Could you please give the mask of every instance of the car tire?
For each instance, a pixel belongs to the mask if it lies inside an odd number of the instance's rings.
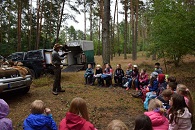
[[[30,91],[30,86],[27,86],[27,87],[23,89],[23,94],[28,93],[29,89]]]
[[[30,74],[32,77],[32,79],[35,79],[36,77],[35,71],[32,69],[30,69]]]

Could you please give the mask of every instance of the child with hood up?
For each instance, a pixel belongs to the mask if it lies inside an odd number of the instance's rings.
[[[6,118],[8,116],[9,112],[9,105],[2,99],[0,99],[0,124],[1,130],[13,130],[12,125],[12,121],[10,119]]]

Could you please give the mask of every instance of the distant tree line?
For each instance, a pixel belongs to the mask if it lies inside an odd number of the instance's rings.
[[[116,54],[124,54],[124,59],[127,59],[127,54],[132,54],[132,59],[137,60],[137,51],[147,51],[149,55],[153,55],[153,59],[160,58],[164,58],[164,61],[168,60],[172,60],[177,67],[185,54],[194,54],[195,50],[195,4],[194,0],[146,0],[146,2],[139,0],[61,0],[35,0],[37,1],[29,0],[0,0],[0,55],[6,56],[17,51],[25,51],[43,48],[52,48],[53,44],[57,42],[64,44],[71,40],[93,40],[96,55],[102,55],[104,64],[106,62],[110,62]],[[68,27],[62,23],[66,22],[68,19],[74,22],[80,21],[73,15],[73,11],[78,14],[84,13],[84,31],[77,30],[72,26]],[[123,21],[119,22],[119,14],[123,14],[124,17]],[[111,1],[114,5],[114,12],[110,12]],[[123,10],[119,10],[119,3],[123,5]],[[88,28],[86,24],[88,20],[90,23]],[[37,4],[33,6],[33,2]]]

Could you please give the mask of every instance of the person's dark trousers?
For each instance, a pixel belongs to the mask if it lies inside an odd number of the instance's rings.
[[[53,91],[56,92],[61,90],[61,67],[59,66],[55,66],[53,70],[54,70],[54,80],[53,87]]]
[[[116,84],[118,84],[118,76],[114,76],[115,85]]]
[[[106,82],[106,86],[109,87],[111,84],[111,76],[109,76],[105,78]]]
[[[121,87],[122,83],[122,77],[118,76],[114,76],[114,80],[116,85],[120,85]]]
[[[98,77],[97,79],[99,87],[101,84],[102,86],[102,81],[101,77]]]
[[[87,84],[88,84],[92,83],[93,79],[93,75],[87,75],[85,79],[86,83]]]

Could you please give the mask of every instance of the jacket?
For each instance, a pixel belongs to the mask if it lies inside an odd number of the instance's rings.
[[[150,111],[148,112],[144,112],[145,115],[149,116],[150,119],[152,123],[153,130],[168,130],[169,126],[169,124],[168,120],[164,115],[159,112],[154,111]]]
[[[24,121],[23,125],[23,129],[26,130],[57,130],[57,126],[55,122],[54,121],[51,116],[47,116],[42,114],[30,114]]]
[[[126,74],[125,74],[127,78],[131,78],[132,74],[132,70],[128,69],[126,70]]]
[[[95,74],[95,75],[104,73],[102,72],[102,68],[99,69],[96,69]]]
[[[13,129],[12,126],[12,121],[10,119],[6,118],[8,116],[9,112],[9,107],[7,103],[2,99],[0,99],[0,126],[1,128],[0,129],[3,130],[12,130]]]
[[[58,52],[54,50],[52,53],[52,64],[56,66],[58,66],[62,64],[61,61],[62,60],[66,59],[64,57],[60,57],[60,56]]]
[[[68,112],[67,111],[66,116],[64,119],[63,118],[59,125],[59,130],[96,130],[96,128],[92,125],[94,124],[92,124],[88,121],[87,121],[83,118],[78,115]]]
[[[148,74],[144,73],[140,73],[139,80],[139,82],[148,82]]]
[[[191,117],[192,116],[188,109],[189,108],[185,108],[184,114],[183,112],[181,115],[180,110],[177,111],[178,115],[177,116],[178,120],[177,125],[174,121],[170,124],[169,125],[169,130],[191,130],[192,126]],[[170,113],[169,118],[171,115]]]
[[[124,71],[121,69],[119,68],[115,70],[114,75],[115,76],[119,77],[117,76],[121,77],[124,77]]]
[[[85,78],[90,75],[94,75],[93,69],[91,68],[87,68],[85,73],[84,76]]]
[[[156,78],[153,82],[153,85],[151,86],[149,86],[149,91],[158,91],[158,84],[159,84]]]
[[[163,106],[164,109],[168,110],[170,108],[169,101],[165,101],[162,96],[158,96],[157,99],[158,99],[162,102]]]

